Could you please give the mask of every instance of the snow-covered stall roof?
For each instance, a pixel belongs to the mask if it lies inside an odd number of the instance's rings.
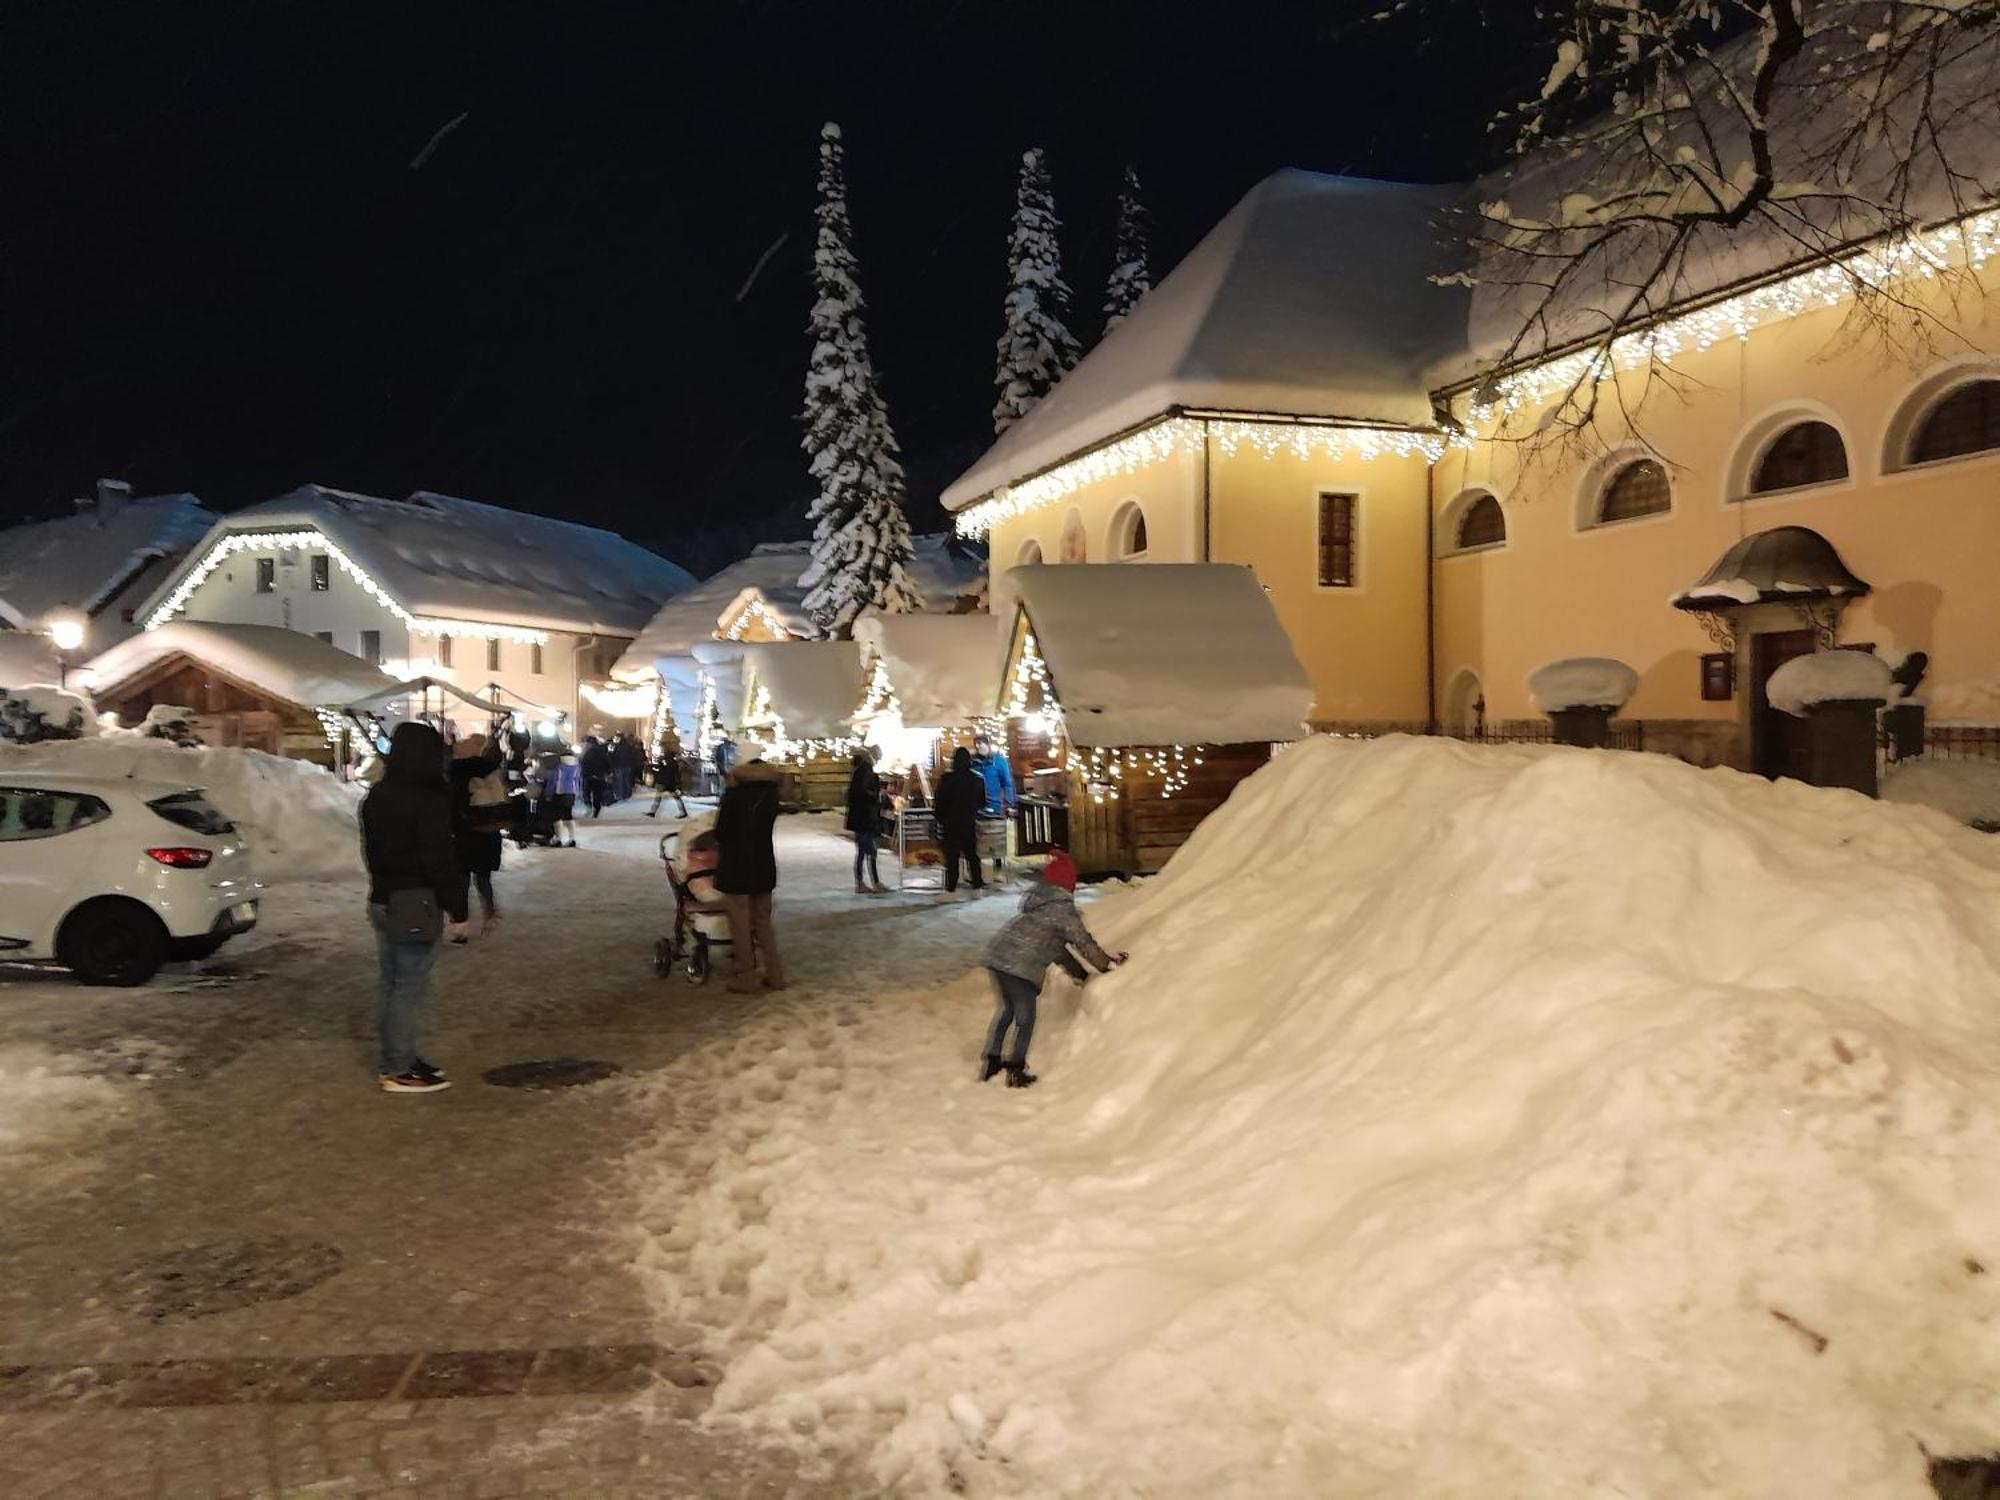
[[[1313,702],[1312,687],[1267,596],[1250,568],[1227,564],[1137,564],[1129,565],[1025,565],[1008,573],[1062,707],[1066,734],[1076,745],[1093,747],[1282,742],[1299,738]]]
[[[760,543],[747,555],[666,603],[619,658],[612,675],[631,681],[659,671],[658,659],[686,655],[696,642],[714,638],[720,620],[751,591],[792,631],[804,636],[813,630],[801,606],[806,591],[798,582],[810,560],[810,542]],[[961,599],[986,597],[986,560],[979,550],[948,532],[914,536],[910,577],[930,610],[949,610]]]
[[[178,620],[132,636],[89,661],[94,689],[100,693],[117,687],[172,656],[183,654],[274,697],[303,707],[343,706],[395,686],[395,679],[373,664],[307,634],[273,626]]]
[[[854,639],[877,654],[886,671],[905,724],[927,728],[960,725],[993,713],[1006,644],[997,618],[985,613],[942,615],[930,613],[886,615],[869,612],[855,621]]]
[[[747,667],[744,644],[712,640],[695,642],[689,653],[706,676],[715,693],[717,710],[725,728],[733,732],[741,726],[747,701]]]
[[[746,644],[742,647],[748,678],[768,693],[772,710],[783,723],[787,736],[796,739],[842,738],[853,733],[852,718],[861,701],[863,682],[861,652],[853,641],[788,641]]]
[[[1427,278],[1464,262],[1463,238],[1441,222],[1464,189],[1391,183],[1285,169],[1256,185],[1077,367],[942,495],[953,510],[1176,407],[1340,419],[1425,428],[1435,420],[1424,376],[1427,368],[1465,347],[1469,295],[1461,286],[1438,286]]]
[[[396,501],[309,484],[284,496],[233,513],[216,525],[173,574],[147,597],[143,611],[154,612],[172,598],[180,582],[232,534],[316,530],[337,545],[403,609],[414,615],[617,636],[634,636],[663,603],[694,584],[686,570],[607,530],[426,491]]]
[[[92,616],[88,645],[99,649],[139,628],[123,616],[152,586],[166,566],[185,555],[218,519],[189,493],[126,499],[107,496],[78,502],[74,515],[0,529],[0,616],[18,629],[36,629],[48,612],[72,608]]]
[[[47,636],[37,632],[0,628],[0,687],[10,688],[55,682],[59,675],[59,662],[51,641]]]

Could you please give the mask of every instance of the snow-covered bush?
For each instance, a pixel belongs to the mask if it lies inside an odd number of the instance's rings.
[[[69,740],[96,733],[95,712],[84,698],[57,687],[46,685],[29,685],[14,689],[0,688],[0,742],[31,744],[53,740]]]
[[[1767,680],[1766,693],[1771,704],[1789,714],[1803,718],[1814,705],[1832,702],[1885,702],[1896,695],[1890,666],[1871,653],[1832,649],[1797,657],[1781,665]]]
[[[1638,678],[1634,670],[1616,659],[1586,657],[1563,659],[1545,664],[1530,674],[1527,684],[1538,711],[1551,714],[1574,708],[1593,707],[1615,711],[1626,704],[1637,690]]]

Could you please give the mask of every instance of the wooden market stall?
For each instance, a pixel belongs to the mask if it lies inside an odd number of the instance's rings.
[[[852,719],[863,690],[861,652],[852,640],[742,643],[745,698],[741,724],[746,757],[752,744],[759,747],[766,758],[787,768],[786,799],[791,805],[817,809],[843,807],[856,740]]]
[[[885,775],[919,773],[926,792],[934,787],[956,748],[971,746],[982,724],[991,729],[1004,640],[994,617],[985,613],[941,614],[927,612],[897,615],[865,614],[854,625],[854,638],[862,652],[865,687],[853,723],[862,741],[880,752],[878,767]]]
[[[1026,565],[1007,575],[1016,603],[996,706],[1008,722],[1017,781],[1045,795],[1024,797],[1021,845],[1061,844],[1087,874],[1156,872],[1232,789],[1269,759],[1273,744],[1301,738],[1313,702],[1311,685],[1263,588],[1248,567],[1220,564],[1132,564],[1112,566]],[[1046,840],[1036,837],[1027,820],[1046,820]],[[1038,775],[1040,759],[1060,769]]]

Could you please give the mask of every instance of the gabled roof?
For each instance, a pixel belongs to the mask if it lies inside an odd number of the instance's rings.
[[[232,534],[314,529],[336,544],[403,609],[414,615],[615,636],[634,636],[665,601],[694,584],[686,570],[606,530],[421,490],[400,501],[309,485],[230,515],[217,524],[170,577],[148,596],[142,611],[155,612],[210,552]]]
[[[183,654],[279,699],[306,707],[345,705],[394,687],[396,680],[380,668],[311,635],[274,626],[178,620],[135,635],[95,657],[88,665],[96,692],[113,689],[168,658]]]
[[[1006,644],[997,618],[981,612],[957,615],[865,613],[854,623],[853,638],[883,663],[905,724],[924,728],[960,725],[993,714]]]
[[[73,608],[93,617],[88,645],[98,648],[139,628],[122,616],[160,576],[161,569],[185,555],[218,519],[191,494],[177,493],[150,497],[80,502],[74,515],[0,529],[0,617],[18,629],[36,629],[50,611]]]
[[[1467,255],[1443,216],[1459,201],[1463,188],[1405,185],[1286,169],[1260,181],[1049,395],[998,440],[982,459],[943,492],[944,505],[953,510],[1175,408],[1334,418],[1365,424],[1426,427],[1434,420],[1424,372],[1465,345],[1469,295],[1462,287],[1434,285],[1429,275],[1460,269]]]
[[[810,561],[810,542],[760,543],[748,554],[665,604],[621,656],[612,674],[630,681],[658,671],[657,659],[686,655],[697,641],[713,639],[720,620],[750,590],[794,633],[807,636],[814,629],[801,607],[806,590],[797,582]],[[914,536],[910,577],[930,610],[947,611],[961,598],[986,595],[986,560],[948,532]]]
[[[1313,701],[1312,687],[1264,590],[1249,567],[1226,564],[1020,565],[1007,574],[1048,669],[1071,742],[1084,748],[1273,742],[1300,738]]]
[[[782,720],[787,736],[796,739],[840,738],[853,734],[852,718],[861,701],[863,682],[860,650],[852,640],[746,643],[743,648],[747,679],[768,692],[772,711]]]

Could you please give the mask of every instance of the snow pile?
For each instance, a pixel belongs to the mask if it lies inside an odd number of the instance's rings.
[[[0,629],[0,687],[57,680],[59,673],[59,662],[51,641],[42,633],[20,630]]]
[[[0,743],[29,744],[49,740],[72,739],[97,733],[97,719],[93,708],[83,697],[55,685],[42,684],[0,689]]]
[[[1531,673],[1527,681],[1533,701],[1541,712],[1551,714],[1574,708],[1589,707],[1616,709],[1623,707],[1637,690],[1638,676],[1631,667],[1613,658],[1567,658],[1545,664]]]
[[[40,1158],[47,1149],[88,1130],[126,1107],[118,1086],[104,1078],[84,1072],[60,1054],[38,1044],[18,1043],[0,1045],[0,1163],[33,1150]]]
[[[2000,761],[1913,759],[1892,766],[1881,780],[1880,795],[1886,801],[1931,807],[1963,823],[2000,827]]]
[[[1245,783],[1155,881],[1090,920],[1132,963],[1076,993],[1053,983],[1035,1049],[1043,1083],[1025,1094],[970,1081],[989,1001],[982,980],[884,1002],[858,1027],[803,1026],[738,1093],[660,1075],[661,1103],[715,1121],[700,1150],[650,1161],[648,1277],[663,1324],[700,1327],[728,1368],[709,1419],[833,1453],[859,1449],[881,1490],[927,1494],[1392,1497],[1805,1495],[1910,1500],[1930,1495],[1922,1453],[1980,1453],[2000,1435],[2000,1137],[2000,847],[1866,799],[1653,757],[1396,738],[1304,741]]]
[[[331,772],[309,763],[242,748],[181,748],[167,741],[124,735],[0,748],[0,776],[14,776],[36,768],[74,776],[125,777],[183,787],[203,787],[210,801],[238,826],[256,857],[256,873],[264,880],[334,877],[356,874],[361,868],[356,817],[362,787],[339,781]]]
[[[1823,703],[1849,701],[1885,702],[1897,695],[1889,666],[1871,653],[1833,649],[1800,656],[1782,664],[1767,680],[1766,693],[1771,704],[1787,713],[1803,717],[1811,707]]]

